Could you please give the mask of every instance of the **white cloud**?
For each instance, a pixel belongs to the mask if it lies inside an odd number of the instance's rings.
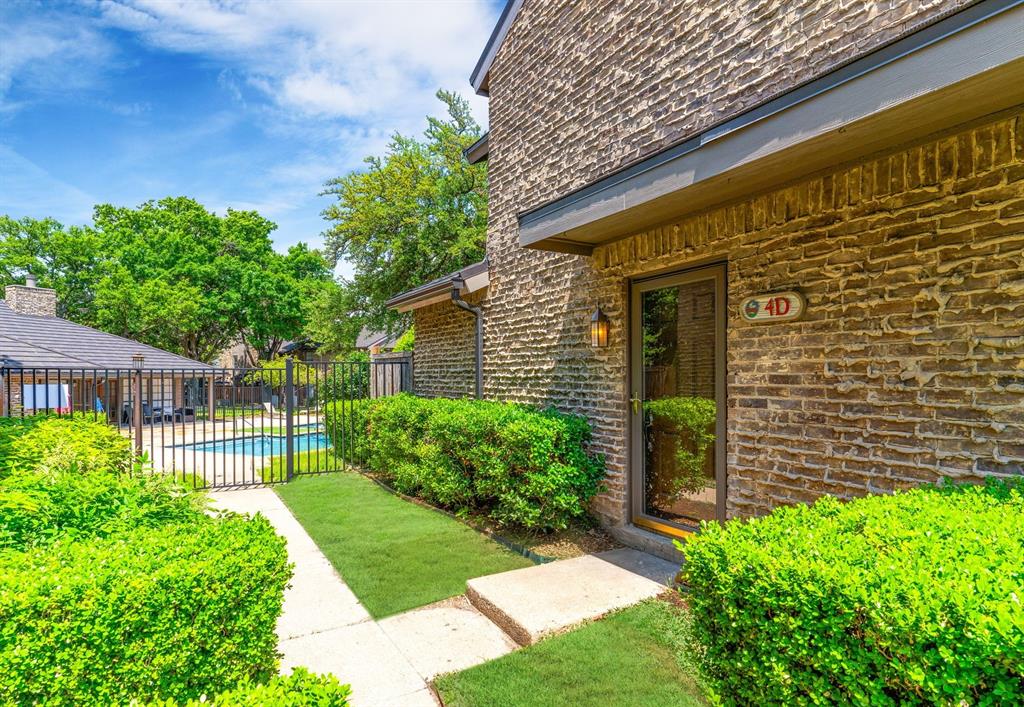
[[[484,2],[437,1],[347,2],[277,2],[198,0],[103,0],[98,6],[104,23],[139,34],[148,44],[165,50],[213,56],[232,64],[232,71],[246,78],[248,84],[264,92],[277,107],[315,118],[363,119],[389,118],[405,124],[412,113],[419,119],[436,108],[431,96],[439,86],[469,93],[467,77],[491,29],[494,9]],[[483,118],[484,102],[473,98],[475,111]]]
[[[8,93],[16,81],[24,86],[29,94],[40,95],[56,92],[68,92],[93,86],[99,78],[98,67],[109,61],[113,51],[109,41],[96,29],[81,23],[67,21],[69,17],[45,14],[28,16],[17,12],[23,5],[13,3],[0,6],[0,106],[11,111],[15,106],[6,99]]]

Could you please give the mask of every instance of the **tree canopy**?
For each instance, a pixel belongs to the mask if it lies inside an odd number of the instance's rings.
[[[430,117],[422,139],[394,134],[383,157],[366,157],[366,168],[328,181],[324,193],[337,199],[323,214],[332,224],[324,234],[327,253],[336,261],[343,257],[355,268],[351,281],[344,283],[344,292],[325,293],[311,306],[308,333],[318,342],[336,341],[340,347],[351,346],[362,325],[394,332],[404,324],[398,314],[386,308],[385,301],[396,294],[484,258],[487,216],[487,181],[485,164],[469,165],[462,152],[480,137],[481,129],[471,115],[468,103],[456,93],[438,91],[437,96],[448,110],[445,118]],[[338,311],[350,314],[339,319]]]
[[[269,235],[277,226],[254,211],[228,210],[224,216],[213,214],[192,198],[177,197],[147,202],[136,208],[96,205],[92,226],[65,228],[51,219],[0,219],[0,284],[19,282],[27,272],[36,276],[40,285],[57,289],[60,314],[71,320],[207,362],[236,340],[242,340],[268,359],[277,354],[283,341],[301,336],[306,300],[333,286],[330,265],[321,254],[301,244],[282,254],[275,252]]]

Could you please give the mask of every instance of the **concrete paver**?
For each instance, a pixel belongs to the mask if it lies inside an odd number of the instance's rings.
[[[502,656],[518,648],[515,642],[464,598],[440,603],[383,619],[379,622],[381,627],[422,676],[430,680],[442,674],[459,671]]]
[[[667,589],[677,569],[675,564],[632,549],[624,548],[468,580],[467,596],[478,609],[522,645],[529,645],[546,636],[560,632],[580,623],[658,595]]]
[[[357,706],[380,704],[405,705],[398,699],[426,689],[425,681],[385,634],[378,624],[371,620],[286,640],[280,642],[279,649],[282,653],[282,671],[287,672],[295,667],[303,666],[316,673],[332,673],[342,681],[352,684],[352,703]]]

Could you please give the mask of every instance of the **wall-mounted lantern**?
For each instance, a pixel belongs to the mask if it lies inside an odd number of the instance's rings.
[[[140,353],[136,353],[132,355],[132,368],[135,370],[142,370],[144,365],[144,355]]]
[[[592,346],[597,348],[606,347],[609,342],[609,332],[610,326],[608,317],[602,312],[600,308],[596,308],[592,316],[590,328]]]

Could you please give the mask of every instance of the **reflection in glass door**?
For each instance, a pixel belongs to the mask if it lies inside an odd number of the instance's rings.
[[[631,356],[632,468],[631,486],[634,523],[674,535],[694,527],[701,521],[724,518],[725,478],[724,453],[725,388],[724,384],[725,338],[724,266],[714,266],[632,284]]]

